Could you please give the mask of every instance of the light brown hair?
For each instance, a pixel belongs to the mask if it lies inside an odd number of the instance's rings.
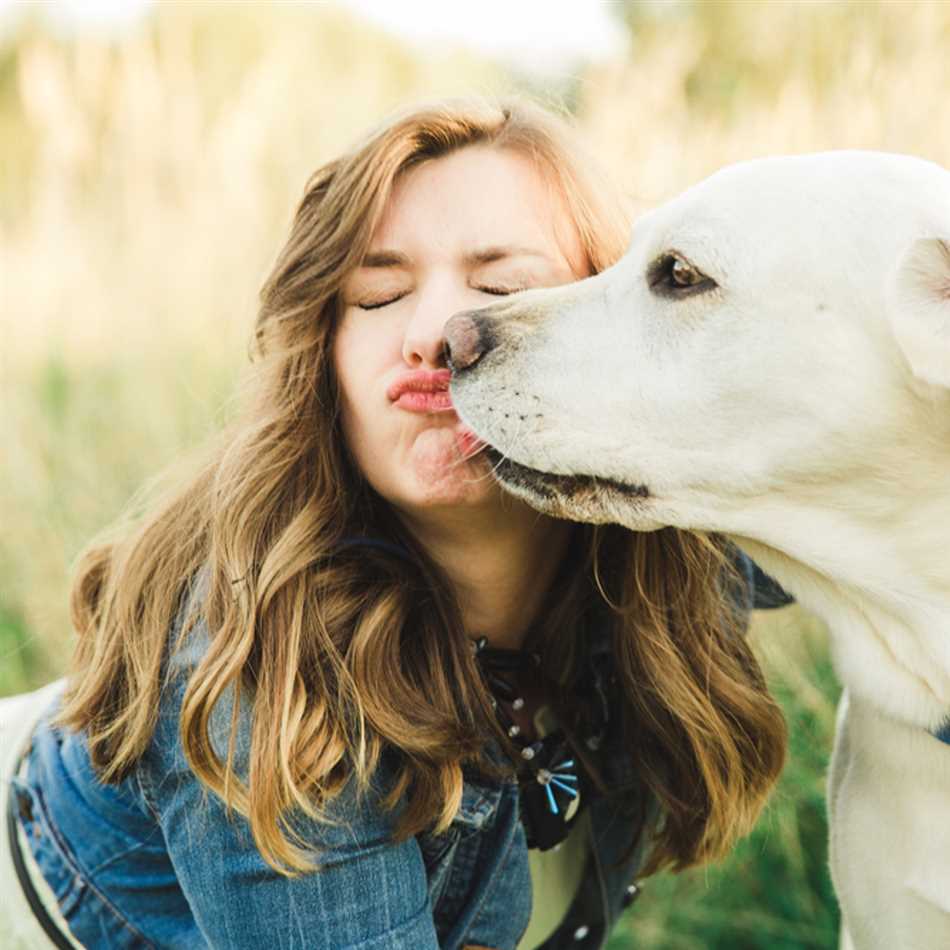
[[[461,800],[463,763],[486,768],[486,738],[501,737],[447,578],[368,486],[345,449],[331,352],[343,281],[362,259],[399,175],[417,164],[474,144],[513,150],[534,160],[547,183],[562,193],[594,273],[619,258],[628,230],[617,198],[596,181],[565,120],[527,101],[447,100],[398,115],[309,179],[285,246],[263,288],[253,347],[256,369],[247,407],[208,452],[198,472],[177,483],[142,516],[89,547],[80,564],[70,603],[78,639],[62,722],[86,730],[93,762],[104,781],[118,781],[134,767],[154,733],[168,639],[190,583],[204,571],[207,593],[170,648],[181,646],[200,612],[211,644],[191,675],[180,716],[183,747],[196,776],[227,803],[248,817],[260,854],[276,869],[291,874],[314,866],[288,820],[296,808],[320,818],[351,776],[365,790],[386,747],[400,750],[398,776],[386,803],[404,802],[396,837],[447,828]],[[537,625],[546,674],[567,691],[579,668],[578,625],[599,603],[611,636],[626,746],[664,813],[648,866],[680,868],[721,855],[752,824],[782,766],[786,732],[724,592],[728,570],[721,542],[669,529],[649,534],[581,525]],[[252,718],[249,775],[236,774],[233,740],[222,755],[208,734],[212,710],[230,694],[245,697]],[[340,547],[345,536],[383,537],[405,546],[410,558],[393,557],[381,549]],[[585,711],[565,700],[561,714],[569,728],[579,728]]]

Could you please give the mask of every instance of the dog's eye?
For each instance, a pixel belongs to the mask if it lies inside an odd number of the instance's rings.
[[[685,287],[694,286],[699,283],[704,279],[702,274],[694,267],[682,259],[676,258],[673,261],[670,271],[671,282],[676,286]]]
[[[714,280],[706,275],[679,253],[665,253],[655,260],[649,269],[648,280],[651,289],[662,295],[680,297],[707,291],[717,286]]]

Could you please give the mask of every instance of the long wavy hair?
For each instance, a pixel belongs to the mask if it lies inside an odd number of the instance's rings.
[[[628,235],[621,202],[601,183],[566,119],[524,99],[442,101],[397,115],[309,179],[289,235],[262,290],[251,355],[256,364],[245,407],[185,478],[180,476],[141,513],[94,542],[81,558],[70,600],[78,638],[60,722],[86,732],[92,760],[103,782],[117,782],[130,773],[153,737],[167,652],[180,647],[200,616],[211,643],[189,678],[180,717],[180,736],[191,768],[205,785],[248,819],[260,854],[277,871],[290,875],[314,868],[313,851],[294,833],[294,810],[330,820],[328,807],[351,779],[366,791],[386,749],[396,752],[396,778],[384,805],[400,809],[395,838],[447,829],[460,803],[464,765],[491,770],[486,739],[501,735],[448,579],[369,487],[348,452],[341,430],[339,393],[331,356],[343,281],[363,258],[398,177],[408,169],[473,144],[514,151],[533,159],[548,184],[564,195],[593,273],[620,257]],[[720,856],[753,824],[784,762],[785,726],[726,596],[728,565],[721,541],[671,529],[641,535],[618,527],[577,526],[571,550],[552,585],[537,626],[545,676],[560,688],[560,713],[568,728],[580,728],[584,710],[566,698],[581,666],[577,626],[596,604],[607,619],[626,749],[664,815],[652,838],[647,869],[682,868]],[[249,769],[238,775],[233,739],[223,751],[212,742],[210,722],[215,705],[238,702],[251,707]],[[347,537],[370,535],[399,543],[411,556],[342,544]],[[181,624],[182,603],[199,574],[204,578],[201,601]]]

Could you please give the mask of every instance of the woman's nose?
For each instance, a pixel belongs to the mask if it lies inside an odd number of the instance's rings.
[[[403,358],[406,364],[413,367],[426,367],[441,368],[445,366],[445,360],[443,352],[443,331],[446,323],[453,313],[464,307],[465,301],[456,294],[439,293],[419,297],[419,303],[406,328],[403,344]]]

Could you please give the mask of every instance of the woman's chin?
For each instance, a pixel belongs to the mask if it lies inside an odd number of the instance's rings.
[[[488,463],[477,450],[474,438],[460,424],[455,426],[432,427],[420,432],[409,447],[406,460],[408,469],[419,484],[447,490],[460,490],[476,482],[490,481]]]
[[[491,464],[481,451],[481,444],[459,424],[455,426],[434,427],[423,430],[386,466],[388,477],[384,481],[370,478],[381,495],[403,511],[444,508],[468,508],[501,505],[503,493],[491,474]]]
[[[417,504],[427,506],[469,506],[495,502],[501,497],[501,490],[490,474],[490,465],[481,457],[466,459],[455,457],[448,460],[428,457],[417,460],[412,470],[412,487],[410,492]]]

